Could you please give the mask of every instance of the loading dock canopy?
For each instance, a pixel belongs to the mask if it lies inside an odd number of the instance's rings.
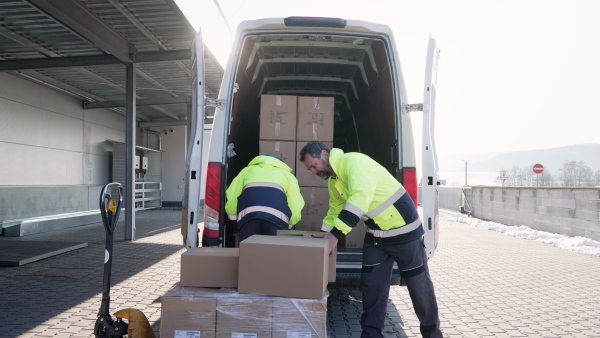
[[[173,0],[155,0],[135,1],[113,0],[5,0],[0,3],[0,70],[58,90],[82,100],[85,109],[108,108],[125,114],[126,88],[125,64],[136,63],[136,116],[138,121],[148,122],[183,121],[187,120],[187,105],[191,103],[191,82],[190,49],[196,32]],[[206,96],[217,98],[223,69],[205,46],[205,80]],[[207,107],[206,114],[209,120],[214,113],[214,108]]]

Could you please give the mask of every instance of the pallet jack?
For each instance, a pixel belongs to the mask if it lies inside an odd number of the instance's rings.
[[[123,189],[120,183],[114,182],[104,186],[100,195],[100,209],[106,235],[104,272],[103,285],[102,301],[101,305],[94,328],[94,336],[103,338],[114,337],[145,338],[155,338],[154,333],[146,317],[141,311],[130,308],[118,311],[114,313],[116,320],[113,319],[109,312],[110,300],[110,287],[112,260],[113,237],[115,228],[120,214],[123,197]],[[117,188],[119,195],[118,202],[112,198],[108,191],[113,188]],[[122,320],[127,318],[128,322]]]

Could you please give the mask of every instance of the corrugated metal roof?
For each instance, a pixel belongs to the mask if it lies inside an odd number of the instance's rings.
[[[135,62],[136,68],[137,117],[143,121],[178,121],[186,119],[191,92],[191,82],[190,49],[196,32],[173,0],[1,0],[0,5],[0,71],[7,71],[33,81],[64,91],[89,103],[90,108],[99,103],[123,112],[126,95],[125,62]],[[216,99],[224,70],[205,46],[205,89],[208,96]],[[215,110],[207,107],[207,115],[211,116]]]

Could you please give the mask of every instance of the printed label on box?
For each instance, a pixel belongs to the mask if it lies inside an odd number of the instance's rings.
[[[286,338],[311,338],[311,336],[312,336],[310,331],[286,331]]]
[[[174,338],[201,338],[201,331],[185,330],[174,330]]]
[[[231,334],[231,338],[258,338],[258,334],[256,333],[244,333],[234,332]]]

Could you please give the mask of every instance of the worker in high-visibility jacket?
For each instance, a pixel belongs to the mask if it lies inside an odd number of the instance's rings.
[[[225,208],[229,219],[237,222],[240,242],[249,237],[256,234],[265,235],[277,235],[277,229],[287,230],[300,220],[302,209],[305,203],[300,191],[298,181],[292,173],[292,169],[280,159],[272,155],[262,155],[254,158],[234,179],[226,191],[227,202]]]
[[[331,251],[336,247],[339,238],[347,234],[363,219],[366,229],[363,247],[363,257],[360,287],[363,295],[363,313],[361,319],[362,337],[383,337],[383,330],[393,265],[395,261],[406,284],[416,313],[420,321],[420,329],[423,337],[442,337],[440,326],[437,303],[427,264],[427,258],[423,241],[424,230],[413,200],[398,181],[382,166],[366,155],[354,152],[345,154],[341,149],[328,149],[326,145],[320,142],[308,142],[300,152],[300,159],[313,174],[328,180],[329,202],[329,210],[323,221],[322,230],[327,233],[321,236],[329,239]]]

